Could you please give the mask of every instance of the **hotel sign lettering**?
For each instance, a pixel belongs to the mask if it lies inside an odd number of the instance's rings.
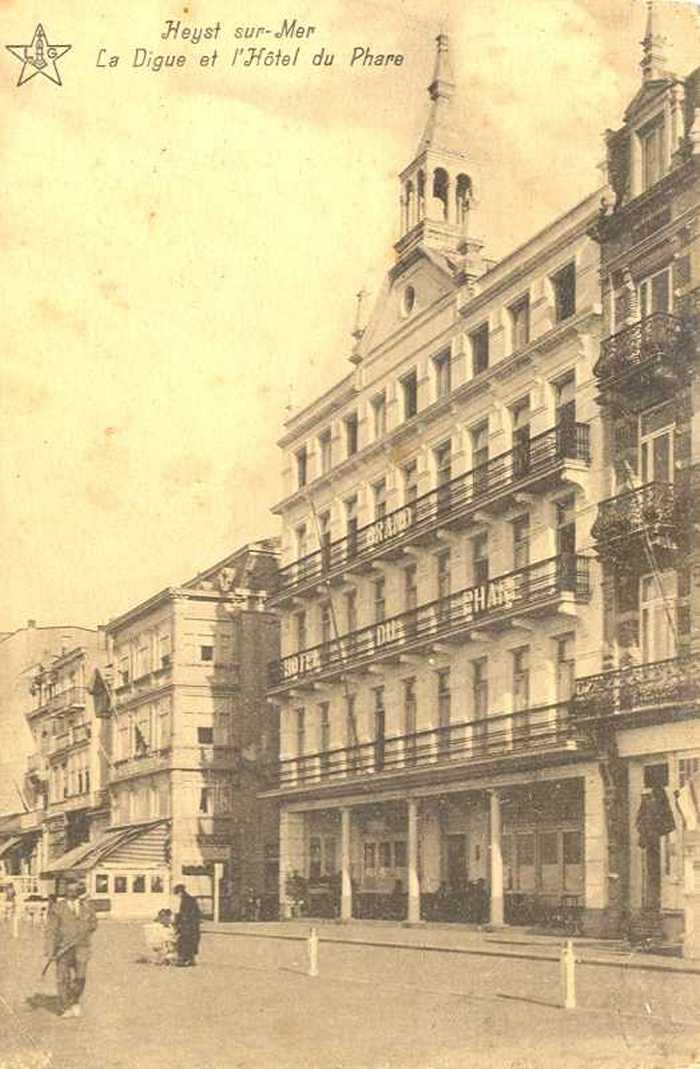
[[[287,679],[301,675],[319,668],[321,664],[321,653],[320,649],[312,649],[312,650],[292,655],[284,659],[282,663],[283,669],[283,678]]]
[[[508,609],[515,603],[517,591],[517,576],[507,576],[492,580],[487,583],[464,591],[462,595],[462,609],[464,618],[470,620],[481,613],[491,611],[495,609]]]
[[[367,530],[366,540],[369,547],[378,545],[406,531],[414,523],[414,510],[412,506],[407,505],[372,524]]]

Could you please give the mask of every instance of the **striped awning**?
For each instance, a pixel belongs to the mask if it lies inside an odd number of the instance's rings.
[[[165,836],[166,822],[157,821],[144,825],[127,827],[105,832],[97,840],[79,845],[50,862],[41,873],[42,877],[53,877],[67,874],[82,875],[94,868],[98,863],[119,853],[132,844],[152,838],[157,829],[163,829],[163,840]]]

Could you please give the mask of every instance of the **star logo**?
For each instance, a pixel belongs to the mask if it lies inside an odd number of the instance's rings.
[[[7,45],[6,47],[22,64],[22,69],[16,86],[20,86],[38,74],[41,74],[59,86],[62,84],[56,62],[73,46],[49,44],[42,24],[37,24],[31,43],[27,45]]]

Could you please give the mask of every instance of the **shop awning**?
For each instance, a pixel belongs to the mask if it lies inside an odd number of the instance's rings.
[[[130,827],[103,833],[99,839],[78,846],[50,862],[41,873],[42,877],[53,877],[70,873],[77,876],[86,873],[105,858],[112,855],[127,844],[143,838],[157,827],[164,826],[164,822],[157,821],[144,826]]]

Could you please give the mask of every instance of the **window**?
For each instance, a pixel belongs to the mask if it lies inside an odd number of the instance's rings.
[[[305,611],[301,611],[295,614],[296,641],[297,651],[305,650],[307,642],[306,619],[306,615]]]
[[[306,747],[306,740],[305,736],[306,728],[305,708],[296,708],[296,747],[297,757],[303,757]]]
[[[385,758],[385,735],[386,725],[384,699],[384,687],[379,687],[374,689],[374,700],[375,754],[375,768],[378,772],[384,768]]]
[[[556,537],[556,549],[562,589],[575,590],[576,572],[576,536],[575,503],[574,495],[571,495],[555,503]]]
[[[440,446],[434,451],[436,474],[436,479],[438,491],[438,509],[449,507],[452,473],[452,460],[451,441],[447,441]]]
[[[211,645],[200,645],[200,662],[213,662],[214,658],[214,647]]]
[[[114,893],[118,894],[127,893],[127,878],[124,876],[114,876]]]
[[[404,607],[406,611],[415,610],[417,603],[417,569],[416,565],[409,565],[404,570]]]
[[[418,409],[417,398],[417,372],[414,370],[401,379],[401,387],[403,398],[403,417],[405,421],[416,415]]]
[[[348,458],[358,452],[358,417],[356,412],[344,417],[345,433],[346,455]]]
[[[656,119],[645,127],[638,133],[641,152],[642,176],[642,191],[647,190],[661,178],[665,171],[664,132],[664,124],[662,120]]]
[[[649,575],[640,577],[640,603],[641,647],[642,661],[646,664],[670,658],[676,656],[676,619],[677,615],[676,598],[676,572],[668,571],[657,576]]]
[[[513,553],[513,567],[515,570],[526,568],[530,562],[530,524],[529,515],[525,514],[512,521]]]
[[[476,536],[471,540],[472,548],[472,582],[473,586],[479,586],[488,582],[489,574],[488,541],[488,534],[481,534]]]
[[[470,433],[471,441],[473,477],[473,489],[475,494],[484,493],[488,488],[488,440],[489,428],[488,421],[484,421],[472,429]]]
[[[346,745],[348,749],[348,767],[352,770],[356,770],[359,764],[360,759],[359,746],[355,705],[356,705],[356,699],[355,695],[347,695],[346,700]]]
[[[526,295],[509,307],[509,313],[511,333],[511,346],[512,352],[517,352],[528,345],[530,338],[530,308],[529,295]]]
[[[412,503],[417,499],[418,491],[417,461],[412,461],[404,467],[403,471],[404,489],[404,501],[406,505]]]
[[[132,879],[132,893],[145,893],[146,889],[146,879],[144,874],[134,875]]]
[[[330,749],[331,730],[330,719],[330,706],[328,702],[324,702],[319,705],[319,748],[321,752],[321,772],[326,774],[329,770],[329,757],[328,752]]]
[[[320,467],[322,476],[330,471],[332,464],[332,447],[331,430],[328,430],[319,435]]]
[[[328,646],[332,638],[332,608],[330,602],[323,602],[319,607],[320,621],[321,645]]]
[[[575,636],[573,632],[554,638],[555,650],[556,682],[557,702],[567,702],[574,696],[575,676]]]
[[[512,655],[513,677],[513,711],[526,710],[529,706],[529,647],[525,646],[513,651]]]
[[[301,488],[307,484],[308,473],[307,450],[305,446],[296,452],[295,457],[296,461],[297,487]]]
[[[405,841],[394,841],[394,863],[396,868],[407,868],[407,845]]]
[[[700,757],[687,757],[678,759],[678,786],[681,790],[688,781],[700,771]]]
[[[575,423],[576,416],[575,403],[575,394],[576,388],[574,371],[560,378],[553,384],[555,403],[555,424],[558,426]]]
[[[575,265],[571,262],[551,277],[554,299],[555,322],[558,323],[574,315],[576,308],[576,276]]]
[[[527,475],[530,469],[530,404],[528,395],[517,402],[511,409],[513,451],[512,455],[513,475],[515,479],[521,478]]]
[[[437,555],[436,560],[437,582],[437,596],[439,600],[447,599],[451,592],[451,558],[450,551],[446,550]]]
[[[306,557],[308,553],[307,532],[307,528],[305,524],[301,524],[295,529],[296,551],[297,559],[302,559]]]
[[[96,874],[95,879],[95,893],[100,894],[105,894],[109,893],[109,878],[108,874]]]
[[[392,869],[392,845],[390,841],[379,842],[379,851],[378,856],[380,869]]]
[[[172,639],[170,631],[160,633],[158,640],[158,652],[160,667],[164,668],[170,665],[171,661]]]
[[[487,322],[469,335],[472,355],[472,373],[474,377],[484,372],[489,366],[489,327]]]
[[[452,386],[451,379],[451,354],[449,348],[433,358],[433,362],[435,378],[435,389],[436,399],[447,396],[451,391]]]
[[[345,500],[346,537],[347,551],[348,558],[353,557],[357,550],[357,529],[358,525],[357,514],[357,497],[353,496]]]
[[[164,881],[162,877],[158,875],[152,875],[150,878],[150,891],[154,894],[160,894],[164,893]]]
[[[667,313],[672,310],[671,266],[668,266],[641,280],[638,285],[639,313],[642,319],[657,313]]]
[[[373,484],[372,488],[374,504],[374,520],[382,519],[386,514],[387,509],[386,490],[386,480],[381,478],[377,483]]]
[[[446,668],[437,671],[437,689],[438,723],[439,732],[438,737],[438,752],[447,752],[450,748],[450,733],[449,729],[451,714],[450,669]]]
[[[198,810],[200,814],[205,815],[212,812],[212,804],[213,800],[212,796],[213,792],[211,788],[203,787],[200,791],[200,797]]]
[[[648,412],[640,414],[640,456],[642,485],[653,481],[666,483],[674,481],[674,443],[675,419],[674,402],[668,402]]]
[[[415,677],[403,680],[404,692],[404,726],[405,744],[404,748],[406,764],[415,764],[417,757],[417,740],[415,736],[417,720],[417,708],[415,688]]]
[[[349,634],[357,630],[357,591],[353,589],[345,592],[345,601],[346,629]]]
[[[488,657],[482,657],[472,661],[472,692],[473,718],[477,720],[485,718],[488,714]]]
[[[128,684],[130,679],[129,662],[128,656],[122,656],[119,661],[119,682],[121,686]]]
[[[387,426],[386,415],[386,397],[384,392],[381,392],[372,399],[371,403],[373,418],[373,428],[374,438],[376,439],[382,436],[386,433]]]
[[[319,514],[318,519],[319,537],[320,543],[322,568],[327,571],[331,564],[331,516],[330,511],[325,511]]]
[[[213,727],[204,726],[206,727],[201,726],[197,728],[197,740],[200,745],[212,745],[214,741],[214,736]]]
[[[374,581],[373,586],[374,618],[374,623],[380,623],[384,621],[386,608],[385,599],[385,579],[382,577]]]

